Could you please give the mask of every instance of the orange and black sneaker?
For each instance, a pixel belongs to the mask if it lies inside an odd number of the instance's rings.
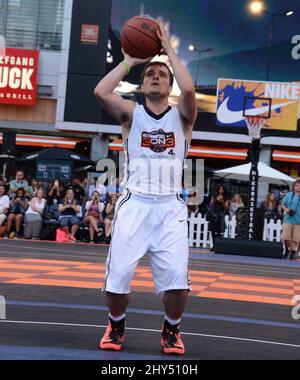
[[[179,328],[179,324],[175,325],[171,325],[166,319],[163,326],[162,333],[161,344],[163,352],[167,354],[172,354],[183,355],[185,352],[185,348],[180,335]]]
[[[125,318],[124,318],[120,321],[116,322],[109,318],[108,325],[104,334],[100,342],[100,348],[104,350],[111,350],[118,351],[122,349],[122,345],[125,341],[124,334],[125,322]]]

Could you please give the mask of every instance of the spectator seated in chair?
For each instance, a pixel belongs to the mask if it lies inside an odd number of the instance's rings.
[[[65,190],[66,188],[66,193],[68,189],[72,189],[74,193],[74,197],[79,204],[82,205],[85,203],[86,199],[86,194],[84,188],[81,186],[80,179],[78,176],[74,176],[72,182],[66,185]]]
[[[37,190],[36,196],[30,201],[30,205],[25,215],[25,222],[24,235],[26,239],[39,239],[41,232],[42,228],[43,220],[42,216],[46,205],[46,200],[44,197],[44,191],[42,187]]]
[[[29,183],[27,191],[27,194],[29,197],[31,199],[35,197],[36,197],[37,193],[38,190],[41,186],[40,182],[33,178]]]
[[[95,190],[96,191],[100,194],[100,201],[104,203],[106,203],[107,199],[107,191],[106,186],[105,186],[101,183],[97,183],[97,179],[96,177],[92,179],[92,183],[88,185],[88,196],[90,200]]]
[[[52,215],[50,219],[57,219],[59,218],[59,214],[58,210],[59,204],[63,200],[64,188],[60,180],[58,179],[54,179],[49,187],[48,191],[47,192],[47,212]]]
[[[107,243],[110,241],[113,224],[113,220],[115,211],[116,204],[118,199],[118,195],[116,193],[113,193],[109,194],[109,201],[106,206],[105,212],[106,216],[104,221],[105,229],[105,238]]]
[[[25,194],[28,190],[28,182],[25,178],[24,172],[20,170],[16,172],[16,175],[15,180],[11,181],[9,185],[10,187],[9,193],[10,197],[10,199],[14,199],[16,196],[17,191],[19,188],[23,188],[25,190]]]
[[[229,208],[229,214],[231,219],[236,216],[237,210],[244,207],[244,203],[243,202],[240,194],[235,194],[231,200]]]
[[[93,191],[92,197],[91,201],[87,201],[86,206],[86,213],[84,219],[84,224],[89,225],[90,243],[94,243],[94,239],[95,231],[98,237],[102,232],[103,231],[99,228],[99,224],[102,223],[102,215],[101,215],[104,210],[105,206],[100,200],[100,195],[97,191]]]
[[[81,208],[74,196],[74,192],[72,189],[68,189],[64,199],[59,205],[58,211],[60,212],[59,220],[61,227],[65,232],[69,234],[69,240],[76,241],[75,236],[79,227],[80,223],[79,217],[77,215],[81,212]],[[72,228],[70,233],[69,228]]]
[[[7,223],[7,230],[4,236],[4,238],[9,238],[13,222],[15,222],[16,234],[15,238],[20,238],[21,236],[21,229],[25,214],[28,207],[28,200],[26,196],[25,197],[25,192],[24,188],[19,188],[16,192],[15,198],[11,201],[9,213]]]
[[[5,221],[7,217],[7,213],[9,208],[9,198],[5,193],[5,189],[4,185],[0,185],[0,226],[2,226]]]

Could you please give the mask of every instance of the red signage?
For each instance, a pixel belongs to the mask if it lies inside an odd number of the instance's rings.
[[[36,101],[37,84],[39,51],[35,50],[31,50],[10,48],[5,48],[5,54],[0,55],[0,103],[5,104],[30,105],[34,105]]]

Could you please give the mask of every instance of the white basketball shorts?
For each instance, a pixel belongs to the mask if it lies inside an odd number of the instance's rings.
[[[188,243],[187,208],[184,202],[180,197],[175,195],[169,196],[154,197],[137,195],[132,193],[127,193],[120,197],[117,203],[110,247],[106,265],[106,276],[103,291],[119,294],[129,294],[131,290],[130,286],[136,266],[142,257],[149,251],[150,261],[154,283],[158,294],[168,290],[190,290],[190,284],[188,270]]]

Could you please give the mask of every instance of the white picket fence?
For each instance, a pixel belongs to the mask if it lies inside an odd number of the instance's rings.
[[[213,244],[211,233],[208,228],[209,222],[199,213],[196,217],[193,212],[188,219],[189,231],[189,243],[190,247],[212,248]],[[265,219],[263,235],[263,240],[266,241],[281,242],[282,224],[280,220],[274,221],[272,218],[269,222]],[[226,229],[223,236],[229,238],[235,238],[236,234],[235,232],[236,228],[236,219],[234,216],[231,220],[227,214],[225,218]]]

